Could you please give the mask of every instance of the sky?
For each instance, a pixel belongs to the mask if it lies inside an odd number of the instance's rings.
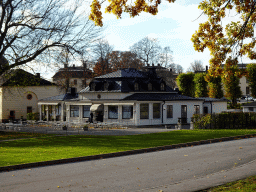
[[[103,35],[106,40],[112,45],[114,46],[114,50],[124,51],[128,51],[131,46],[146,37],[152,38],[156,38],[162,48],[169,46],[172,51],[173,62],[182,66],[185,73],[193,61],[197,60],[201,60],[204,67],[207,66],[210,59],[210,53],[206,48],[203,53],[195,51],[191,39],[192,36],[199,27],[199,24],[204,22],[208,19],[204,15],[200,16],[202,12],[198,7],[199,3],[203,0],[178,0],[174,3],[169,3],[165,0],[163,0],[159,8],[158,14],[154,16],[147,13],[142,13],[138,16],[132,18],[126,13],[122,15],[122,19],[118,19],[113,15],[104,13],[104,3],[102,7],[103,17],[103,24],[105,28]],[[225,19],[222,24],[225,24],[231,21],[236,21],[240,19],[235,16],[237,14],[231,12],[230,17]],[[54,75],[54,71],[49,71],[42,75],[49,80]],[[246,63],[246,60],[242,61]]]

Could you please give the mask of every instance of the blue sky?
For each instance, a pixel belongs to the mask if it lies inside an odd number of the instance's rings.
[[[178,0],[174,3],[168,3],[167,1],[163,1],[159,8],[159,12],[155,17],[147,13],[143,13],[134,18],[130,18],[128,14],[123,15],[122,19],[118,19],[113,15],[103,13],[103,22],[106,29],[104,32],[106,38],[110,44],[114,46],[114,49],[122,51],[129,50],[129,47],[143,38],[147,36],[153,38],[157,38],[162,47],[169,46],[173,52],[174,63],[179,64],[186,70],[194,60],[202,60],[204,67],[208,63],[210,56],[208,49],[204,53],[199,53],[194,50],[191,40],[192,34],[198,29],[199,23],[203,22],[207,19],[204,16],[197,19],[202,11],[198,9],[198,5],[203,0]]]

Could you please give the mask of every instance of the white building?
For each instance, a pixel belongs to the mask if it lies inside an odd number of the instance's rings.
[[[100,76],[93,79],[89,85],[89,86],[77,93],[76,93],[74,88],[71,88],[68,93],[40,100],[38,103],[40,109],[41,119],[48,120],[65,120],[69,122],[86,122],[90,116],[95,121],[99,121],[107,123],[118,123],[124,125],[132,125],[136,126],[145,125],[177,124],[179,118],[182,118],[185,122],[189,122],[194,113],[198,113],[202,114],[205,100],[204,98],[194,98],[181,95],[168,86],[166,84],[161,78],[157,77],[156,72],[154,67],[151,67],[148,72],[143,72],[132,68],[119,70],[115,72]],[[226,105],[223,106],[223,111],[226,110]],[[216,109],[212,107],[209,111]],[[212,101],[217,102],[218,100]]]

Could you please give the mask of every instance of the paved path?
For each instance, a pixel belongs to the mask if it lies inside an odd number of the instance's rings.
[[[251,138],[218,143],[155,152],[97,160],[43,167],[20,170],[0,173],[0,191],[10,191],[14,192],[33,191],[102,191],[150,191],[155,192],[160,190],[167,191],[193,191],[200,190],[217,185],[247,177],[252,175],[256,175],[256,138]]]

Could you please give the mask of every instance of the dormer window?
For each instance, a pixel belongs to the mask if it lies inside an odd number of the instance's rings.
[[[109,86],[109,84],[110,83],[106,82],[104,84],[104,91],[107,91]]]
[[[160,86],[161,91],[164,91],[165,90],[165,86],[164,83],[161,83]]]
[[[91,86],[91,91],[95,91],[96,84],[94,83],[92,83]]]
[[[136,91],[140,90],[139,89],[139,84],[136,82],[134,85],[135,92]]]
[[[148,83],[148,90],[151,91],[152,91],[152,84],[150,83]]]

